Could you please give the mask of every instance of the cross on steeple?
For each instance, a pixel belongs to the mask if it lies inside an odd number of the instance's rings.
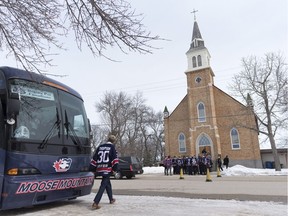
[[[196,12],[198,12],[198,10],[192,9],[194,10],[190,13],[194,13],[194,21],[196,21]]]

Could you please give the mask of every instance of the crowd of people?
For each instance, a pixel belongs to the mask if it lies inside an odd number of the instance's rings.
[[[175,175],[180,174],[182,168],[182,170],[183,174],[192,175],[206,175],[208,168],[210,172],[211,171],[213,164],[213,162],[211,156],[209,152],[200,154],[197,156],[178,156],[180,157],[174,156],[175,157],[168,156],[163,160],[164,172],[165,175]],[[217,168],[219,168],[219,170],[223,170],[222,165],[222,164],[226,166],[226,170],[228,168],[229,160],[228,155],[225,157],[223,161],[222,160],[220,155],[219,155],[216,161]]]

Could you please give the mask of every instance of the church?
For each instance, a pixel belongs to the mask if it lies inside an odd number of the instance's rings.
[[[214,78],[215,74],[210,66],[210,55],[208,50],[205,46],[204,41],[201,35],[198,24],[194,16],[194,22],[191,45],[189,49],[186,53],[187,59],[187,69],[185,73],[187,80],[187,93],[174,110],[170,114],[166,106],[164,112],[165,155],[173,157],[193,156],[197,156],[201,155],[203,148],[210,154],[214,162],[219,156],[223,159],[227,154],[229,158],[229,166],[237,165],[241,165],[252,168],[263,168],[261,159],[257,128],[258,126],[253,109],[253,103],[248,94],[246,104],[241,103],[214,85]]]

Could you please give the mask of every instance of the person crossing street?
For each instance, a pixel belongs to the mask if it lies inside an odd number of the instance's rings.
[[[111,204],[115,203],[116,200],[113,196],[112,190],[112,186],[110,181],[110,177],[112,173],[117,171],[118,169],[118,165],[119,161],[116,150],[114,145],[116,142],[116,137],[113,135],[109,135],[106,143],[102,144],[97,148],[92,160],[91,161],[90,166],[90,170],[92,171],[96,171],[96,175],[98,175],[102,176],[102,180],[98,191],[94,199],[94,202],[92,206],[92,209],[100,209],[100,205],[99,204],[103,194],[105,190],[106,190],[110,203]]]

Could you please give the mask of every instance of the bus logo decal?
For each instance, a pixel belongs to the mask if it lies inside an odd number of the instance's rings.
[[[74,188],[84,187],[88,186],[93,185],[94,180],[94,176],[90,176],[88,177],[77,178],[61,179],[49,180],[45,180],[38,182],[32,182],[34,181],[28,182],[22,182],[19,186],[15,194],[23,194],[41,192],[45,192],[59,190],[64,190]]]
[[[70,158],[63,158],[59,159],[60,160],[54,162],[53,167],[54,167],[56,172],[65,172],[69,170],[71,166],[72,162],[72,159]]]

